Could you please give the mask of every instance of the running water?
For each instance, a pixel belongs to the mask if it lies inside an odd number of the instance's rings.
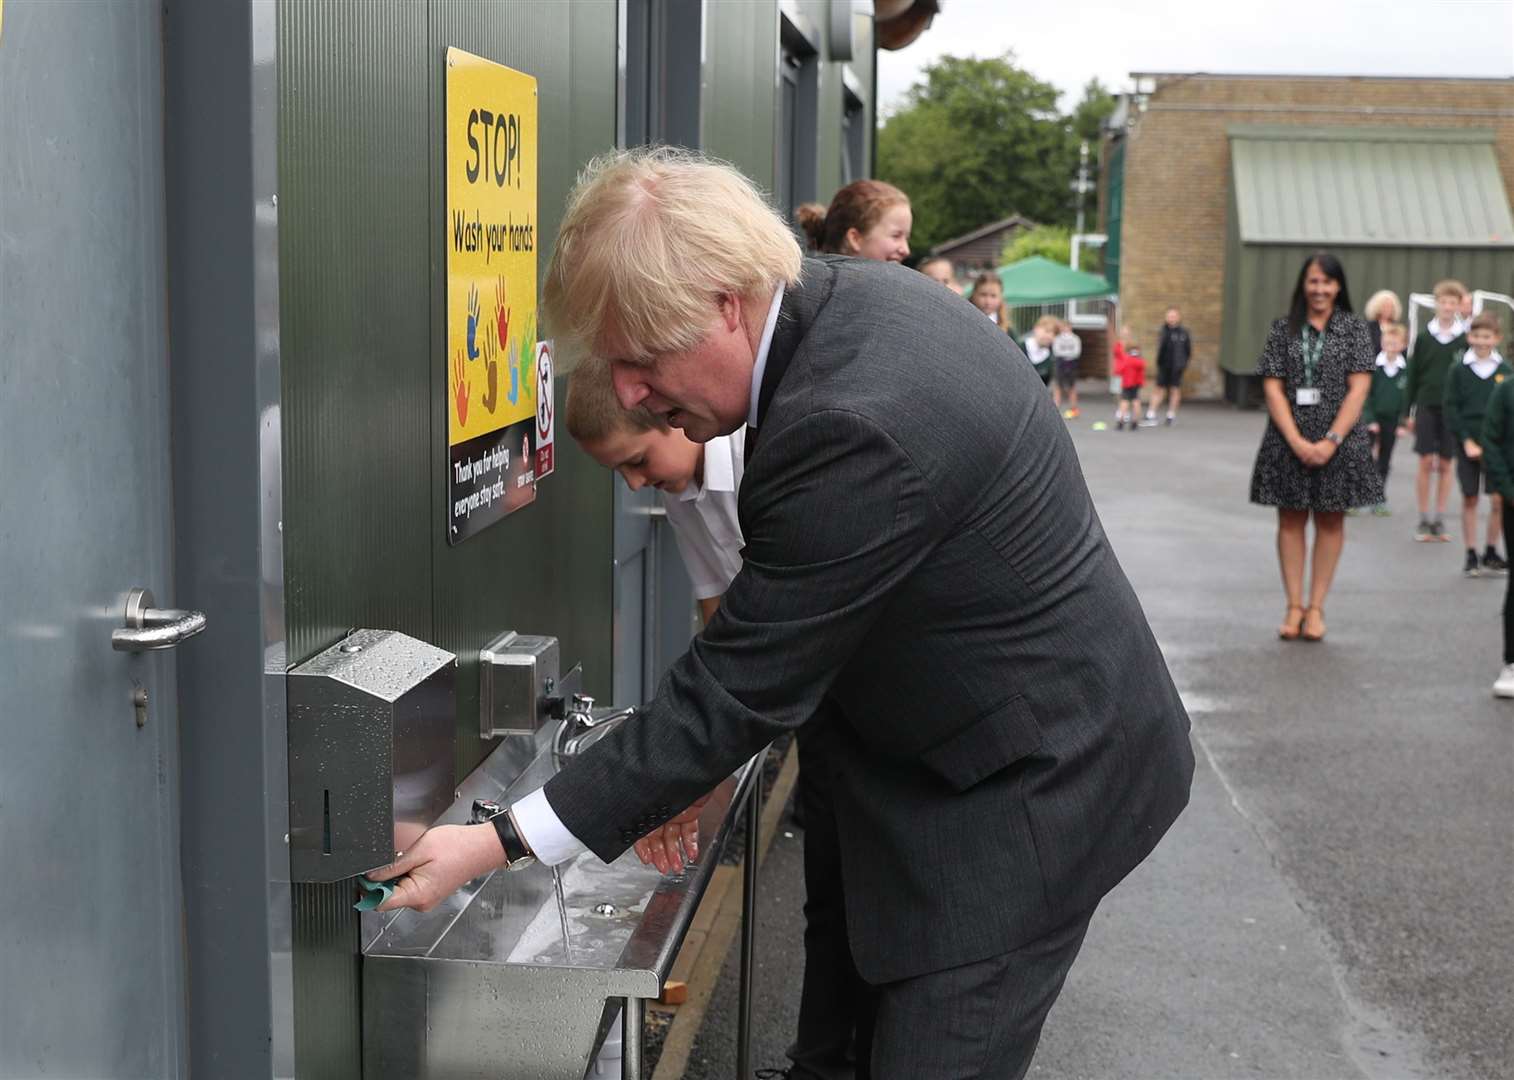
[[[559,866],[553,866],[552,870],[557,906],[563,938],[563,946],[566,959],[571,962],[573,958],[572,953],[568,919],[567,915],[561,871]]]

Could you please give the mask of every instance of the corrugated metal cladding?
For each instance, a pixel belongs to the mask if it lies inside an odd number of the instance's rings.
[[[1514,246],[1514,220],[1495,158],[1493,131],[1459,131],[1240,126],[1229,129],[1240,239],[1244,243],[1300,243],[1320,245]]]
[[[1327,244],[1242,244],[1232,223],[1227,246],[1220,367],[1233,375],[1252,377],[1271,321],[1285,314],[1299,270],[1310,255]],[[1452,276],[1469,286],[1514,295],[1514,251],[1493,247],[1467,248],[1329,244],[1328,249],[1342,261],[1354,305],[1358,308],[1378,289],[1390,289],[1406,302],[1410,292],[1428,293],[1436,281]]]
[[[287,629],[291,664],[307,659],[355,625],[398,629],[457,653],[464,661],[458,684],[459,777],[484,753],[477,732],[476,650],[500,631],[513,628],[559,635],[565,657],[584,662],[591,690],[605,694],[610,680],[611,477],[563,440],[555,475],[542,485],[537,503],[455,549],[443,536],[445,440],[444,332],[443,127],[444,50],[454,45],[529,73],[540,82],[539,232],[543,262],[560,221],[562,196],[586,159],[614,144],[617,11],[613,3],[476,3],[469,0],[287,0],[279,5],[279,169]],[[362,1069],[357,923],[349,887],[305,885],[295,889],[296,1062],[301,1076],[357,1077]]]
[[[445,283],[443,120],[444,50],[453,45],[531,74],[540,81],[539,263],[542,274],[560,221],[563,198],[584,162],[615,144],[618,4],[609,0],[278,0],[278,163],[286,612],[289,663],[301,663],[357,625],[401,630],[460,655],[457,775],[467,773],[486,751],[477,735],[477,649],[505,628],[558,635],[565,662],[583,661],[590,691],[608,698],[612,666],[612,477],[562,438],[555,475],[542,484],[536,503],[453,549],[443,536],[446,402],[443,364]],[[773,182],[779,0],[705,3],[701,126],[704,148],[737,164],[765,188]],[[298,884],[294,891],[295,1034],[298,1075],[325,1079],[361,1076],[360,961],[350,887]],[[817,189],[827,194],[841,183],[841,65],[822,63],[818,74]],[[852,72],[863,88],[872,85],[870,23],[860,30]],[[829,0],[799,0],[796,6],[822,31],[821,57],[829,46]]]

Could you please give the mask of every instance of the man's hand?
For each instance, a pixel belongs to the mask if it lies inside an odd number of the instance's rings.
[[[376,910],[389,911],[406,907],[429,911],[464,884],[485,873],[505,865],[505,855],[495,827],[486,825],[445,825],[434,827],[421,836],[412,849],[387,866],[368,872],[367,877],[375,882],[398,878],[395,893]]]
[[[1469,460],[1479,460],[1482,456],[1482,447],[1474,440],[1469,438],[1464,441],[1464,452]]]
[[[710,796],[706,795],[665,824],[637,841],[633,847],[643,863],[655,866],[661,873],[680,872],[683,868],[685,861],[692,862],[698,857],[698,818]]]

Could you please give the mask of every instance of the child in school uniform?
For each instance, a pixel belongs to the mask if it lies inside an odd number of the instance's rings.
[[[1514,375],[1514,370],[1496,350],[1502,333],[1496,316],[1489,311],[1475,317],[1466,333],[1467,347],[1455,357],[1445,377],[1443,407],[1445,424],[1456,440],[1458,478],[1463,494],[1462,531],[1467,548],[1463,574],[1469,578],[1483,574],[1504,575],[1509,569],[1497,550],[1501,531],[1502,504],[1496,489],[1487,488],[1490,502],[1486,547],[1480,560],[1477,549],[1477,521],[1480,489],[1486,487],[1481,438],[1489,400],[1495,388]]]
[[[1433,289],[1437,315],[1419,334],[1411,347],[1407,397],[1411,413],[1406,425],[1415,437],[1414,451],[1420,458],[1415,490],[1421,519],[1414,539],[1421,542],[1451,542],[1441,521],[1449,496],[1452,463],[1456,457],[1456,439],[1444,423],[1443,400],[1445,377],[1456,355],[1466,348],[1465,327],[1457,315],[1467,289],[1459,282],[1449,279],[1437,283]],[[1434,513],[1430,512],[1432,481],[1434,489]]]
[[[1003,302],[1003,285],[998,276],[992,271],[983,271],[974,281],[970,302],[992,320],[999,328],[1007,333],[1011,333],[1009,309]]]
[[[1114,357],[1115,373],[1121,384],[1120,398],[1117,410],[1117,429],[1124,430],[1128,424],[1131,431],[1139,430],[1140,422],[1140,392],[1144,383],[1146,364],[1138,345],[1134,343],[1130,326],[1122,326],[1114,346]]]
[[[1485,468],[1488,490],[1500,498],[1503,529],[1506,536],[1514,534],[1514,379],[1506,378],[1494,386],[1489,396],[1479,441]],[[1503,606],[1503,667],[1492,688],[1493,694],[1501,698],[1514,698],[1514,575],[1506,575],[1508,579]]]
[[[1054,403],[1058,409],[1062,408],[1063,395],[1067,394],[1067,408],[1062,412],[1065,419],[1076,419],[1080,414],[1077,385],[1078,363],[1082,349],[1081,340],[1067,322],[1058,320],[1056,335],[1052,344],[1052,350],[1055,361],[1055,382],[1053,386]]]
[[[1054,372],[1054,359],[1052,347],[1057,330],[1058,321],[1054,316],[1046,315],[1038,319],[1024,340],[1022,347],[1044,384],[1049,386]]]
[[[740,569],[743,541],[737,513],[737,496],[743,471],[745,427],[702,444],[691,440],[646,409],[623,410],[615,399],[608,370],[601,360],[584,360],[570,377],[564,418],[570,435],[600,464],[618,473],[632,492],[650,486],[657,489],[691,580],[702,618],[706,623],[715,614],[720,599]]]
[[[1393,322],[1381,328],[1381,349],[1376,358],[1369,395],[1363,409],[1363,419],[1374,440],[1377,467],[1385,491],[1398,429],[1407,407],[1408,359],[1404,352],[1408,332],[1401,323]],[[1390,513],[1385,494],[1384,501],[1373,507],[1373,514],[1384,517]]]

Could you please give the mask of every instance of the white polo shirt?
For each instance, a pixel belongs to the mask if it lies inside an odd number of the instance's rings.
[[[712,438],[704,444],[702,483],[693,481],[679,494],[663,493],[662,498],[679,550],[692,582],[695,598],[702,600],[722,596],[741,568],[743,540],[737,514],[737,497],[743,473],[745,426],[730,435]]]

